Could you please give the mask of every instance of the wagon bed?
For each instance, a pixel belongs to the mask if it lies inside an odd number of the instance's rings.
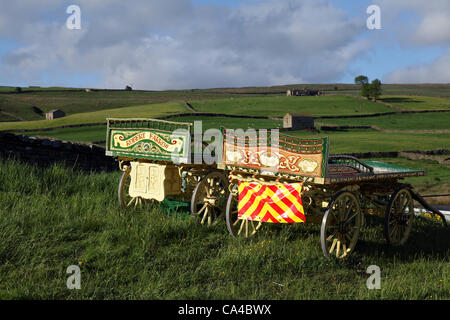
[[[356,158],[350,156],[336,155],[331,155],[328,159],[328,164],[327,173],[324,180],[325,184],[341,183],[346,182],[373,181],[379,180],[398,179],[415,176],[424,176],[426,171],[412,169],[380,161],[362,161]]]

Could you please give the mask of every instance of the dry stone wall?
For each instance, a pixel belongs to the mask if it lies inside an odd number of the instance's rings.
[[[57,162],[64,163],[69,167],[75,168],[87,171],[110,171],[119,169],[117,163],[112,157],[105,156],[105,148],[92,144],[87,145],[58,140],[48,139],[42,139],[4,132],[0,132],[0,158],[5,159],[14,159],[35,164],[42,166],[47,166]]]

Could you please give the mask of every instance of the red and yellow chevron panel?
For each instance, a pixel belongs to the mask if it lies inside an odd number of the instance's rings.
[[[305,222],[304,212],[301,198],[301,194],[303,183],[284,184],[262,185],[257,183],[239,182],[238,218],[242,219],[275,223],[298,223]]]

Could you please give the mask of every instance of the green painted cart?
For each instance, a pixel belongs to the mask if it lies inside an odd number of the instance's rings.
[[[107,119],[106,150],[106,155],[116,158],[123,173],[118,185],[118,197],[120,205],[125,209],[142,205],[144,201],[155,201],[162,202],[170,199],[170,203],[180,204],[190,202],[190,210],[192,215],[198,219],[200,223],[211,225],[217,223],[224,212],[226,199],[228,195],[228,184],[227,177],[224,171],[218,169],[216,164],[209,165],[204,163],[190,164],[195,156],[192,145],[191,124],[153,119]]]

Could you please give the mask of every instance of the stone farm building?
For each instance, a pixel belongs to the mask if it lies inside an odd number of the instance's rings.
[[[309,115],[295,114],[287,113],[287,114],[283,116],[283,128],[295,130],[313,129],[314,127],[314,117],[313,117]]]
[[[53,109],[46,113],[46,120],[52,120],[58,118],[64,117],[65,115],[65,114],[62,110],[58,109]]]
[[[289,89],[291,90],[287,90],[286,95],[289,96],[319,96],[322,94],[320,90],[299,89],[298,89]]]

